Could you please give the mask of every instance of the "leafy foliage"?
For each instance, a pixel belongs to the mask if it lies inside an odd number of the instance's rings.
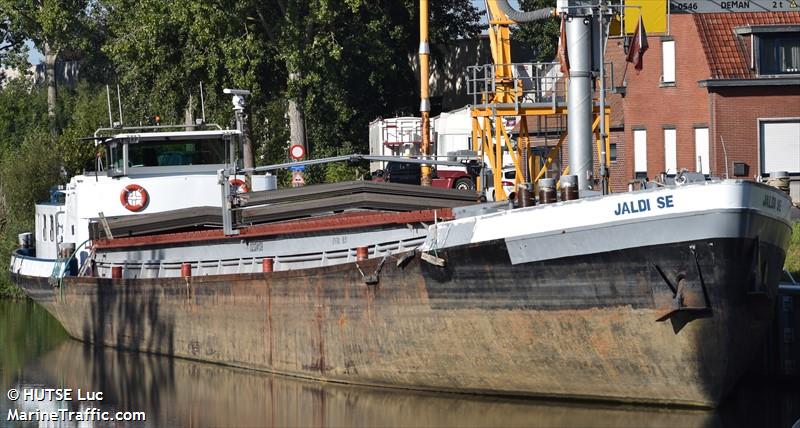
[[[793,232],[786,258],[785,266],[787,270],[791,272],[794,277],[798,280],[800,280],[800,221],[794,223],[793,228]]]
[[[536,51],[535,61],[540,62],[552,61],[556,56],[556,50],[560,33],[560,21],[554,18],[534,22],[521,24],[513,33],[513,37],[516,41],[528,44],[535,47]],[[552,7],[554,2],[550,0],[520,0],[519,2],[522,10],[530,11],[548,7]]]

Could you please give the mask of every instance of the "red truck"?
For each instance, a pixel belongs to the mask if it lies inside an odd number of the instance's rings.
[[[419,184],[421,175],[421,164],[398,162],[388,162],[385,169],[373,172],[372,181],[379,181],[410,184]],[[467,172],[466,168],[462,169],[443,169],[439,168],[434,170],[432,182],[432,186],[442,188],[448,188],[469,191],[475,189],[475,179]]]

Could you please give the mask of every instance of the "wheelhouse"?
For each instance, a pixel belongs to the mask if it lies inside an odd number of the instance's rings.
[[[103,146],[104,156],[98,158],[98,171],[106,171],[109,177],[136,176],[190,173],[213,173],[234,163],[240,150],[240,132],[235,130],[212,130],[210,131],[127,133],[110,136],[97,143]]]

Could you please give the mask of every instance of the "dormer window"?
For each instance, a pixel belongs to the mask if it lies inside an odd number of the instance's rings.
[[[750,38],[751,69],[756,71],[758,75],[765,76],[800,75],[800,25],[792,24],[785,24],[781,25],[751,25],[734,29],[735,34]]]
[[[758,44],[758,74],[763,75],[800,74],[800,33],[780,33],[776,34],[766,34],[757,36]]]

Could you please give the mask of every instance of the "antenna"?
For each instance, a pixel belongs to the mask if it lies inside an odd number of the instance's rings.
[[[204,124],[206,120],[205,112],[204,99],[203,87],[203,83],[201,80],[200,85],[200,92],[201,104],[202,118]]]
[[[729,165],[728,159],[728,155],[726,147],[724,142],[724,138],[720,135],[722,146],[724,152],[725,170],[725,178],[729,180],[729,176],[728,163]]]
[[[106,85],[107,99],[108,110],[109,120],[109,127],[113,127],[113,121],[111,107],[110,94],[109,85]]]
[[[121,99],[119,86],[117,83],[116,87],[117,85],[118,104],[119,114],[120,122],[119,120],[120,126],[123,124],[123,120],[121,103]]]

